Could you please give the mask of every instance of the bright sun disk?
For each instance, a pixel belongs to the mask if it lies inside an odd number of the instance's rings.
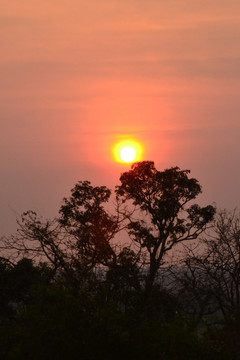
[[[136,161],[141,161],[142,159],[142,154],[143,150],[142,145],[138,142],[134,140],[129,139],[127,140],[123,140],[115,144],[113,149],[114,157],[117,162],[124,163],[130,163]]]
[[[130,162],[134,161],[134,160],[136,157],[136,152],[133,147],[128,146],[126,147],[124,147],[120,153],[120,155],[121,159],[125,162]]]

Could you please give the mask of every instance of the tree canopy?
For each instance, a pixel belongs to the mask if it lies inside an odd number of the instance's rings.
[[[177,167],[159,171],[155,167],[153,161],[144,161],[133,164],[130,170],[122,174],[120,178],[121,184],[115,188],[115,209],[110,213],[106,206],[111,197],[111,190],[104,186],[94,186],[88,181],[80,181],[72,188],[70,198],[64,198],[57,218],[52,221],[40,219],[34,212],[28,212],[23,215],[19,225],[18,235],[6,239],[3,247],[11,251],[15,251],[15,255],[26,254],[34,258],[41,256],[53,265],[56,271],[61,268],[67,278],[74,284],[83,278],[82,274],[91,272],[101,268],[121,277],[131,270],[131,276],[127,275],[124,281],[130,281],[129,286],[142,287],[145,292],[150,292],[154,285],[156,278],[165,256],[173,247],[180,243],[195,239],[203,232],[214,217],[215,209],[212,205],[201,207],[191,202],[201,193],[201,187],[195,178],[190,178],[190,170],[181,170]],[[127,231],[129,240],[125,240],[124,245],[119,240],[119,234],[123,229]]]
[[[134,205],[138,207],[143,214],[143,218],[139,220],[129,219],[129,233],[135,243],[139,245],[141,250],[146,250],[148,254],[149,264],[146,286],[147,289],[151,289],[164,256],[169,251],[177,244],[184,241],[196,239],[206,228],[207,224],[212,221],[215,213],[215,208],[210,205],[204,207],[194,204],[187,207],[187,204],[198,196],[201,192],[201,187],[196,179],[189,177],[190,170],[181,170],[177,167],[171,168],[164,171],[158,171],[155,167],[153,162],[149,161],[142,162],[133,164],[131,170],[122,174],[120,178],[121,184],[116,190],[117,195],[122,198],[122,201],[132,200]]]
[[[131,359],[170,360],[180,359],[189,360],[223,360],[227,356],[233,360],[239,360],[240,311],[239,268],[239,213],[223,211],[214,216],[217,209],[212,205],[202,206],[194,202],[202,191],[199,182],[190,176],[190,171],[174,167],[159,172],[152,161],[133,163],[130,170],[121,174],[119,185],[112,191],[105,186],[94,186],[88,181],[79,181],[72,189],[69,196],[63,199],[58,215],[53,220],[45,219],[31,210],[24,213],[18,221],[18,231],[10,237],[1,237],[0,278],[1,291],[0,300],[0,356],[7,360],[44,360],[56,357],[60,359],[97,359],[102,360],[127,358]],[[179,261],[176,257],[172,263],[168,263],[168,254],[180,244],[186,251]]]

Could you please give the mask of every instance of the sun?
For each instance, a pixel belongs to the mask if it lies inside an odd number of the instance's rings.
[[[142,151],[143,153],[142,145],[138,142],[134,140],[124,140],[115,144],[113,151],[115,160],[118,162],[125,163],[131,163],[136,161],[140,161],[142,157]]]
[[[121,159],[125,162],[131,162],[135,160],[136,156],[136,152],[133,147],[128,146],[124,147],[121,151],[120,154]]]

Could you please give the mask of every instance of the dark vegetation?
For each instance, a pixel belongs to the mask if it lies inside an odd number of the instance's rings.
[[[114,199],[110,198],[112,192],[104,186],[94,187],[87,181],[76,183],[69,198],[64,199],[57,218],[53,220],[44,220],[32,211],[26,212],[18,222],[19,227],[17,235],[1,238],[0,279],[0,358],[8,360],[39,360],[66,359],[105,360],[112,359],[177,360],[240,359],[240,220],[237,212],[217,212],[212,205],[201,207],[193,202],[202,191],[197,180],[189,176],[189,171],[173,168],[162,171],[156,170],[153,162],[145,161],[133,164],[131,170],[122,174],[120,179],[121,185],[116,187]]]

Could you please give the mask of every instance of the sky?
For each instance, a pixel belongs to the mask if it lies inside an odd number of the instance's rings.
[[[113,189],[119,182],[120,174],[130,168],[129,164],[115,163],[112,148],[118,141],[130,138],[141,143],[144,149],[142,160],[152,160],[159,171],[174,166],[191,170],[191,176],[198,179],[204,190],[198,201],[203,204],[216,204],[218,208],[232,209],[240,206],[239,186],[240,182],[239,150],[240,120],[240,0],[67,0],[10,0],[0,0],[0,235],[13,232],[16,226],[16,219],[24,211],[32,209],[49,218],[56,217],[63,197],[70,195],[70,189],[80,180],[89,180],[95,185],[105,185]]]

